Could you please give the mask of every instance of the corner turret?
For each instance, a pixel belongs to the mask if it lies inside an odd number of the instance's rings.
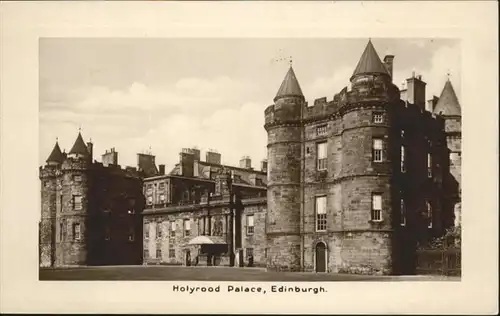
[[[391,65],[389,67],[381,61],[370,39],[350,79],[352,86],[353,95],[355,99],[354,101],[362,101],[365,99],[379,99],[383,101],[388,101],[399,97],[399,92],[397,87],[392,84],[392,66],[394,56],[390,54],[390,60],[385,61]]]
[[[61,165],[65,158],[60,148],[57,140],[56,139],[56,143],[51,153],[47,159],[46,161],[47,165]]]

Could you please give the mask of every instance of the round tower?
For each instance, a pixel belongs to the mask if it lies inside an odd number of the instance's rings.
[[[449,77],[434,108],[433,112],[443,118],[445,123],[445,131],[447,146],[449,153],[449,175],[447,183],[447,195],[448,199],[446,207],[452,208],[454,215],[454,226],[460,226],[461,208],[461,106],[455,92]]]
[[[60,266],[79,266],[88,264],[88,249],[89,237],[87,233],[88,229],[89,197],[88,199],[89,187],[89,182],[90,152],[83,140],[80,132],[75,142],[62,165],[61,169],[60,186],[61,193],[59,203],[61,206],[58,210],[58,218],[57,229],[59,242],[56,252],[56,264]]]
[[[267,108],[265,112],[265,128],[268,133],[268,177],[266,231],[268,248],[267,257],[267,266],[268,270],[287,271],[300,271],[301,267],[300,242],[300,225],[301,203],[300,197],[302,132],[301,118],[305,100],[291,65],[274,99],[274,104]]]
[[[42,267],[49,267],[55,264],[56,211],[57,207],[57,177],[64,158],[57,141],[51,153],[47,159],[45,167],[40,167],[41,193],[41,219],[39,229],[39,265]]]
[[[370,40],[369,41],[351,78],[352,89],[348,96],[348,103],[341,110],[343,124],[341,133],[342,151],[340,181],[341,185],[343,218],[342,222],[343,230],[346,234],[342,242],[342,271],[355,273],[386,274],[392,273],[392,187],[392,163],[393,157],[391,140],[391,104],[398,99],[398,89],[392,83],[391,75],[377,54]]]

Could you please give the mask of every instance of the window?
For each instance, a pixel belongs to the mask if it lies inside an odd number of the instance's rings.
[[[149,257],[149,253],[148,249],[144,249],[144,254],[143,255],[144,259],[147,259]]]
[[[80,196],[74,196],[73,199],[73,206],[74,210],[81,210],[82,208],[82,197]]]
[[[74,175],[73,177],[73,181],[77,182],[81,182],[82,178],[81,175]]]
[[[63,197],[64,196],[60,195],[60,212],[63,212]]]
[[[317,170],[326,170],[327,168],[327,142],[317,143]]]
[[[406,156],[405,151],[405,147],[403,146],[401,146],[401,172],[404,173],[406,172],[406,162],[405,160]]]
[[[372,197],[372,203],[371,220],[374,221],[382,221],[382,195],[380,194],[373,194]]]
[[[175,250],[174,248],[170,248],[169,251],[169,258],[175,258]]]
[[[432,176],[432,157],[430,153],[428,153],[427,156],[427,175],[430,179]]]
[[[50,182],[48,181],[44,181],[44,187],[50,187]]]
[[[164,194],[160,194],[159,198],[160,196],[160,200],[163,204],[165,201],[165,195]]]
[[[431,204],[427,201],[426,202],[427,212],[428,228],[432,228],[433,223],[432,208]]]
[[[147,191],[148,193],[152,192],[153,186],[152,184],[147,184],[146,189],[147,187]]]
[[[189,219],[185,219],[184,222],[184,235],[186,236],[190,236],[191,224],[190,220]]]
[[[145,239],[149,239],[149,223],[146,223],[144,226],[144,237]]]
[[[152,197],[153,196],[148,196],[147,199],[147,204],[150,205],[151,205],[153,200]]]
[[[162,230],[161,223],[156,223],[156,238],[161,238],[162,236]]]
[[[403,130],[401,130],[401,138],[403,138],[405,134],[405,131]]]
[[[173,237],[175,236],[176,226],[176,225],[175,221],[171,221],[170,224],[170,236]]]
[[[249,258],[254,256],[253,252],[253,248],[246,248],[246,259],[248,260]]]
[[[159,190],[164,190],[165,188],[165,182],[160,182],[159,185]]]
[[[327,125],[325,124],[326,125],[321,125],[316,127],[316,135],[319,136],[323,136],[327,134]]]
[[[134,241],[135,237],[135,234],[132,228],[131,230],[130,228],[128,236],[128,241]]]
[[[316,197],[315,205],[316,211],[316,231],[326,231],[327,222],[326,217],[326,196],[322,196],[320,197]]]
[[[263,186],[263,182],[262,179],[258,178],[256,178],[255,181],[255,185],[258,186]]]
[[[382,162],[383,160],[383,140],[381,139],[373,139],[373,161],[376,162]]]
[[[156,257],[157,259],[161,259],[162,257],[162,253],[161,249],[156,249]]]
[[[384,119],[384,117],[383,113],[378,112],[374,112],[376,113],[373,113],[373,122],[376,123],[383,123]]]
[[[254,215],[247,215],[246,217],[247,231],[247,235],[253,235],[254,233]]]
[[[80,225],[79,223],[75,223],[74,225],[73,223],[73,239],[76,240],[80,240],[81,238],[81,230]]]
[[[60,223],[59,226],[59,241],[63,241],[63,223]]]
[[[401,198],[400,201],[400,224],[401,226],[405,226],[406,224],[406,210],[405,203],[403,198]]]

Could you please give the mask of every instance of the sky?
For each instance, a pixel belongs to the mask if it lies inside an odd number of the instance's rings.
[[[43,165],[58,138],[61,149],[70,150],[80,130],[85,141],[93,140],[94,148],[94,159],[100,161],[102,153],[113,147],[118,153],[118,163],[123,166],[137,166],[137,153],[150,152],[156,156],[156,164],[165,164],[168,170],[178,163],[180,149],[196,147],[201,150],[202,161],[208,149],[221,153],[223,164],[238,165],[241,156],[251,156],[253,168],[258,168],[261,160],[267,157],[267,137],[264,127],[264,109],[270,105],[289,67],[288,56],[292,57],[295,72],[307,101],[312,104],[314,99],[325,97],[329,100],[349,83],[349,79],[369,39],[290,38],[286,39],[201,38],[197,39],[136,38],[43,38],[39,42],[39,104],[40,115],[39,164]],[[394,55],[394,83],[398,86],[415,71],[427,83],[426,98],[439,95],[449,75],[459,99],[461,91],[460,41],[452,39],[408,39],[374,38],[372,42],[381,59],[388,54]]]

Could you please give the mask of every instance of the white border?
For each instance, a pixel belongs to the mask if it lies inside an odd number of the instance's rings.
[[[0,186],[1,191],[0,246],[0,307],[2,312],[131,313],[326,313],[380,313],[481,314],[498,312],[498,234],[497,214],[498,136],[498,9],[495,1],[391,2],[226,2],[218,3],[200,2],[3,2],[0,8],[1,134]],[[37,266],[38,186],[38,38],[47,36],[66,37],[393,37],[454,37],[462,40],[463,166],[463,277],[461,282],[414,282],[384,283],[344,282],[323,284],[329,293],[317,294],[189,294],[172,292],[172,282],[39,282]],[[192,285],[198,282],[181,282]],[[217,282],[223,287],[226,282]]]

